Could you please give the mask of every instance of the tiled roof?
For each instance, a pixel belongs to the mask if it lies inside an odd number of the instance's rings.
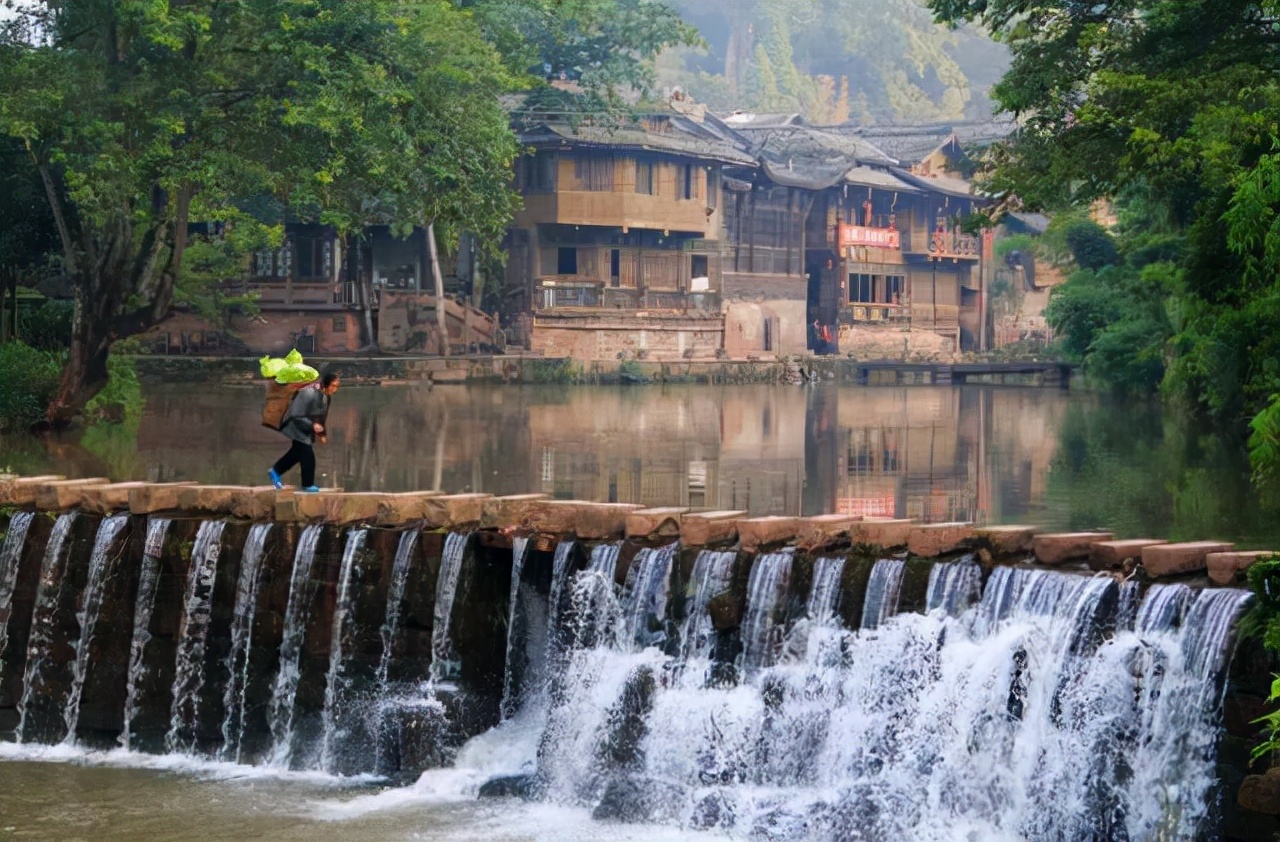
[[[933,123],[909,126],[862,126],[846,125],[831,127],[831,131],[859,136],[874,144],[906,166],[920,162],[954,136],[962,148],[981,147],[1008,136],[1017,126],[1012,119],[995,119],[997,120]]]

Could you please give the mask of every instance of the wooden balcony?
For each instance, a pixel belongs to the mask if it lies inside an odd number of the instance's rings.
[[[271,309],[299,307],[303,309],[345,309],[356,302],[354,283],[346,282],[296,280],[280,278],[251,278],[241,282],[237,282],[229,287],[239,293],[257,293],[259,305]]]
[[[980,259],[981,254],[980,239],[976,236],[961,233],[957,230],[935,230],[930,234],[928,253],[931,258],[976,260]]]
[[[841,309],[841,323],[849,324],[862,323],[870,323],[907,322],[910,317],[910,307],[903,305],[899,305],[876,303],[852,303]]]
[[[542,311],[561,309],[596,309],[608,311],[720,312],[720,294],[714,291],[692,292],[665,290],[641,290],[623,287],[609,287],[590,279],[540,278],[538,293],[535,297],[535,310]]]
[[[959,322],[959,307],[954,305],[917,304],[909,305],[900,305],[876,303],[853,303],[842,306],[839,316],[840,324],[894,324],[904,327],[920,328],[938,330],[956,330]]]
[[[548,194],[531,194],[524,197],[524,209],[515,217],[514,226],[523,228],[538,224],[586,225],[605,227],[622,227],[696,234],[701,237],[713,239],[718,238],[719,219],[717,211],[708,214],[705,199],[680,200],[667,196],[617,191],[561,191]]]

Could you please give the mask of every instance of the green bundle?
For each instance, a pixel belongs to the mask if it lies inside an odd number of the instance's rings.
[[[314,368],[305,364],[301,353],[294,348],[283,358],[272,358],[265,356],[259,359],[261,377],[268,379],[273,379],[280,384],[288,384],[309,383],[319,379],[319,372]]]

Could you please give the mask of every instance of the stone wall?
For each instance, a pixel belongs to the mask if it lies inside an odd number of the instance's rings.
[[[744,573],[759,554],[784,546],[795,547],[798,590],[818,554],[841,554],[859,563],[848,566],[846,616],[859,609],[871,560],[888,556],[904,557],[910,570],[902,591],[902,610],[920,610],[930,566],[965,553],[978,560],[985,580],[998,565],[1027,564],[1139,584],[1181,582],[1196,588],[1239,587],[1244,570],[1266,552],[1237,552],[1221,541],[1169,543],[1156,538],[1116,540],[1106,532],[1044,533],[1031,526],[986,526],[839,515],[749,518],[744,513],[554,499],[546,494],[342,493],[298,494],[290,490],[187,484],[113,483],[104,478],[0,477],[0,531],[17,511],[80,512],[69,536],[66,586],[56,590],[57,601],[37,604],[51,519],[36,517],[18,565],[15,596],[1,617],[12,652],[37,651],[25,645],[38,611],[46,629],[41,651],[50,661],[26,737],[57,742],[68,727],[61,706],[69,696],[78,593],[88,584],[87,554],[102,518],[118,513],[130,516],[108,559],[101,605],[105,633],[95,637],[76,735],[83,742],[113,744],[122,729],[123,682],[130,652],[117,631],[132,629],[128,594],[136,589],[149,516],[171,517],[175,529],[159,552],[163,562],[151,637],[157,664],[172,662],[194,537],[202,522],[223,521],[223,557],[214,579],[209,650],[229,647],[237,570],[250,523],[274,523],[263,561],[261,633],[255,632],[245,699],[260,718],[289,595],[289,577],[283,575],[304,530],[322,529],[312,572],[310,629],[299,665],[298,732],[318,728],[333,641],[329,636],[340,575],[354,583],[344,638],[354,652],[377,651],[391,561],[405,534],[417,532],[422,573],[405,597],[405,650],[423,651],[431,637],[432,599],[446,535],[467,535],[458,588],[470,610],[450,620],[458,656],[458,694],[441,699],[452,724],[443,732],[418,708],[381,711],[395,721],[378,732],[394,743],[379,771],[393,777],[412,777],[420,769],[445,763],[462,739],[494,724],[502,685],[506,607],[515,537],[527,537],[541,563],[566,537],[585,543],[622,541],[617,578],[638,548],[680,539],[680,574],[686,578],[697,548],[714,546],[737,552]],[[1242,643],[1228,678],[1220,763],[1227,840],[1269,840],[1280,828],[1280,777],[1248,756],[1261,737],[1255,720],[1269,709],[1265,701],[1276,659],[1251,638]],[[5,658],[0,683],[0,730],[13,728],[24,677],[22,659]],[[164,699],[144,700],[135,723],[155,746],[171,708]],[[203,751],[217,751],[223,738],[217,715],[191,721],[191,739]],[[366,550],[351,560],[358,573],[341,574],[349,526],[366,528]],[[201,692],[200,711],[221,713],[220,661]],[[265,747],[262,719],[243,738]],[[588,555],[580,550],[570,564],[583,567]],[[428,665],[407,662],[418,678]],[[348,675],[373,674],[356,663]]]
[[[613,314],[603,311],[599,314],[541,315],[534,319],[532,334],[532,350],[544,356],[592,361],[642,358],[674,361],[691,358],[714,358],[722,344],[723,328],[720,316],[677,315],[637,313]]]

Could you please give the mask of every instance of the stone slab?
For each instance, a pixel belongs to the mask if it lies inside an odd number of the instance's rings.
[[[1033,550],[1038,561],[1044,564],[1057,565],[1074,560],[1088,558],[1092,545],[1101,542],[1114,540],[1114,532],[1073,532],[1071,533],[1052,533],[1037,535],[1033,540]]]
[[[917,524],[912,519],[869,517],[852,525],[849,532],[851,540],[855,543],[886,550],[905,547],[908,542],[911,530]]]
[[[796,545],[807,552],[816,552],[843,543],[850,542],[850,530],[854,524],[861,520],[860,516],[836,514],[826,514],[801,519],[796,538]]]
[[[926,558],[931,558],[962,549],[971,544],[975,534],[973,524],[969,522],[945,522],[943,523],[920,524],[913,527],[908,534],[908,551],[914,555]]]
[[[540,502],[550,499],[550,494],[540,493],[509,495],[498,497],[490,497],[483,502],[480,522],[481,528],[498,528],[525,527]]]
[[[1139,538],[1114,541],[1104,541],[1093,544],[1090,548],[1088,565],[1096,571],[1121,568],[1127,560],[1141,558],[1142,550],[1146,547],[1168,542],[1162,539]]]
[[[974,528],[975,540],[997,556],[1006,556],[1022,554],[1031,552],[1035,535],[1040,531],[1038,527],[1026,525],[987,525]]]
[[[129,493],[129,509],[132,514],[139,515],[148,515],[153,513],[177,509],[180,490],[190,485],[183,483],[147,483],[140,487],[131,489]]]
[[[1148,575],[1154,578],[1160,578],[1198,572],[1206,569],[1206,558],[1208,554],[1230,551],[1234,545],[1226,542],[1200,541],[1198,542],[1168,543],[1149,546],[1141,551],[1142,567]]]
[[[277,496],[283,493],[271,485],[244,488],[241,494],[234,496],[231,502],[231,514],[235,517],[255,521],[267,521],[275,518]]]
[[[489,493],[472,493],[435,496],[422,501],[425,522],[432,527],[465,527],[478,525],[483,517],[485,501],[493,498]]]
[[[626,537],[674,537],[679,535],[683,517],[691,510],[687,507],[658,507],[656,508],[641,508],[629,513],[626,520],[625,531]]]
[[[297,503],[297,494],[291,489],[277,490],[274,500],[274,507],[273,516],[276,521],[287,523],[304,521]]]
[[[681,542],[686,546],[702,546],[708,544],[734,540],[737,536],[737,522],[746,517],[747,512],[740,510],[720,510],[685,514],[682,520],[680,532]]]
[[[426,520],[426,501],[432,498],[441,496],[443,492],[431,490],[425,491],[394,493],[385,494],[379,508],[376,523],[383,526],[396,526]]]
[[[347,525],[372,521],[377,517],[380,505],[386,495],[375,492],[341,492],[322,490],[318,492],[297,492],[292,496],[300,518],[307,521],[319,521],[339,525]]]
[[[61,475],[42,475],[31,477],[7,477],[0,480],[0,505],[28,506],[34,504],[36,495],[37,487],[48,482],[66,479]]]
[[[588,501],[548,500],[539,502],[531,508],[528,526],[535,531],[554,534],[573,533],[577,538],[585,540],[611,540],[625,536],[627,519],[630,513],[644,508],[640,504],[600,503]]]
[[[802,521],[800,517],[780,516],[766,516],[757,518],[750,518],[739,520],[737,526],[740,548],[746,551],[754,551],[763,546],[792,541],[799,531]]]
[[[1206,555],[1206,565],[1210,579],[1220,585],[1232,585],[1245,581],[1245,572],[1257,559],[1277,555],[1275,550],[1252,550],[1248,551],[1214,552]]]
[[[131,490],[148,485],[143,482],[124,482],[87,486],[81,490],[81,508],[85,511],[95,514],[104,515],[128,509]]]
[[[192,485],[179,486],[176,507],[190,514],[219,515],[232,515],[236,499],[248,491],[248,487],[235,485]]]
[[[111,484],[109,478],[93,478],[52,480],[37,484],[34,503],[37,508],[46,511],[60,511],[81,506],[83,499],[84,488],[90,486]]]

